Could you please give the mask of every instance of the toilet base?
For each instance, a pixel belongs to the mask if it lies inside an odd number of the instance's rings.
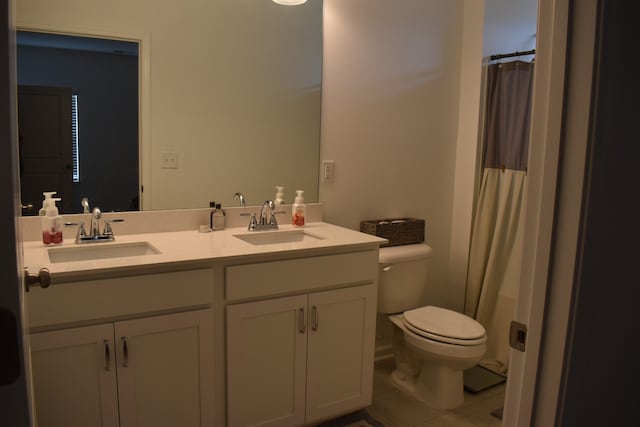
[[[415,398],[436,409],[453,409],[460,406],[464,402],[463,379],[462,371],[452,370],[444,366],[439,366],[426,363],[422,367],[418,376],[412,376],[397,369],[391,373],[391,383],[403,392]]]
[[[407,330],[404,326],[401,314],[388,317],[395,326],[393,340],[394,357],[396,362],[396,369],[391,375],[391,381],[395,386],[413,397],[436,409],[453,409],[463,404],[464,400],[463,370],[475,365],[486,351],[486,345],[469,346],[464,348],[424,339]]]
[[[463,375],[462,370],[454,370],[442,365],[427,363],[423,363],[419,376],[415,382],[414,395],[415,398],[424,402],[435,408],[442,409],[453,409],[459,406],[464,402]]]
[[[396,387],[405,393],[412,396],[414,395],[416,383],[416,377],[408,375],[396,369],[391,374],[391,383]]]

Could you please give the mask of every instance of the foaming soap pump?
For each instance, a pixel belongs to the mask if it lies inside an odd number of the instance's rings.
[[[47,207],[54,203],[52,199],[52,196],[57,193],[55,191],[53,192],[43,192],[43,196],[44,196],[42,207],[39,211],[39,216],[45,216]]]
[[[45,215],[41,218],[42,232],[42,239],[44,244],[59,244],[63,242],[63,235],[62,231],[63,223],[63,219],[59,212],[55,202],[61,200],[61,198],[50,198],[51,202],[47,202],[47,206],[45,210]]]
[[[276,190],[275,201],[274,201],[276,205],[283,204],[284,204],[284,187],[282,186],[275,186]]]
[[[305,224],[305,220],[306,206],[304,202],[303,190],[296,190],[296,195],[294,203],[292,206],[292,224],[297,227],[303,227]]]

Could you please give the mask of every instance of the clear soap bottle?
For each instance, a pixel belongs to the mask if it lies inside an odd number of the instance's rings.
[[[212,214],[212,228],[214,231],[217,230],[223,230],[225,227],[225,216],[220,203],[215,204],[215,209]]]

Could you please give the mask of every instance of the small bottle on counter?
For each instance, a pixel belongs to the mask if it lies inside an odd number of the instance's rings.
[[[213,222],[214,214],[216,210],[216,205],[215,201],[210,201],[209,203],[209,207],[213,210],[211,210],[210,215],[209,231],[212,231],[213,229]]]
[[[220,203],[216,204],[211,217],[211,227],[214,231],[219,230],[223,230],[225,227],[225,215]]]

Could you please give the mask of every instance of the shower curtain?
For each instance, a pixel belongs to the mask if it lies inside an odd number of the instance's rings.
[[[513,318],[519,282],[522,251],[522,219],[529,139],[530,111],[533,75],[533,63],[516,61],[490,65],[487,71],[482,180],[476,206],[472,231],[465,303],[465,314],[476,319],[485,327],[487,334],[487,352],[480,364],[505,375],[508,369],[509,353],[508,339],[510,322]]]

